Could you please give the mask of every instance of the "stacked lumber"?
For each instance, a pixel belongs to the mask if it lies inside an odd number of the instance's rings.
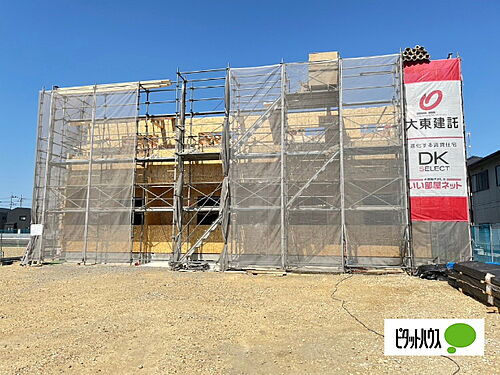
[[[462,292],[487,305],[500,307],[500,265],[472,261],[466,262],[455,263],[452,269],[449,270],[448,283]]]

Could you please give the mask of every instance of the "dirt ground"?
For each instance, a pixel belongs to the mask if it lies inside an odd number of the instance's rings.
[[[4,257],[18,257],[23,255],[26,249],[26,246],[19,247],[11,246],[10,247],[6,246],[2,246],[1,250],[3,254]]]
[[[383,352],[383,339],[367,330],[342,310],[341,303],[332,298],[333,286],[346,275],[288,275],[284,277],[235,273],[181,273],[150,267],[57,265],[29,268],[14,265],[0,267],[0,373],[11,374],[95,373],[194,374],[453,374],[457,366],[444,357],[384,357]],[[493,374],[500,369],[500,314],[487,314],[485,306],[451,288],[444,282],[422,280],[401,274],[393,275],[355,275],[340,284],[335,296],[347,300],[346,307],[369,327],[383,333],[383,318],[484,318],[486,330],[486,355],[482,357],[454,357],[461,367],[460,374]]]

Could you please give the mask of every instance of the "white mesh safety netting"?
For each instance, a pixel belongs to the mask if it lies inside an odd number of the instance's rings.
[[[243,268],[264,266],[290,269],[306,267],[395,266],[405,264],[408,256],[408,218],[403,117],[401,60],[398,55],[273,65],[263,67],[229,69],[227,99],[230,120],[225,124],[222,156],[225,171],[223,236],[227,241],[224,254],[224,267]],[[43,235],[34,237],[27,252],[29,260],[66,259],[90,263],[131,261],[134,255],[132,249],[132,221],[136,144],[137,88],[94,88],[58,89],[41,93],[35,181],[33,223],[44,225]]]
[[[403,121],[402,84],[401,64],[399,55],[349,59],[342,59],[342,109],[344,180],[345,239],[348,265],[400,265],[406,254],[408,235],[407,186],[405,166],[405,146]]]
[[[131,256],[131,221],[135,163],[136,139],[137,89],[129,89],[94,86],[89,88],[61,89],[41,93],[34,194],[34,207],[33,224],[43,225],[43,235],[34,237],[25,256],[25,262],[58,259],[76,260],[88,263],[129,261]]]
[[[408,226],[401,89],[401,67],[398,55],[371,58],[285,64],[256,68],[230,69],[230,152],[229,184],[231,188],[231,212],[227,266],[237,268],[260,266],[272,266],[285,268],[304,267],[338,267],[353,265],[401,265],[407,250]]]

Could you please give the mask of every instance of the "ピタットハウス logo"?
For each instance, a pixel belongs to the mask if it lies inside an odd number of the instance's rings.
[[[389,355],[418,356],[422,355],[484,355],[484,319],[385,319],[384,324],[384,354]]]

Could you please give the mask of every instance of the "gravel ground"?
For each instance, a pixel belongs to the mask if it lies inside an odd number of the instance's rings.
[[[346,275],[288,275],[283,277],[234,273],[179,273],[151,267],[55,265],[29,269],[14,265],[0,267],[0,373],[12,374],[57,373],[226,374],[453,374],[457,367],[445,357],[384,357],[383,352],[383,339],[368,331],[342,310],[340,302],[332,298],[333,285]],[[500,314],[487,314],[485,306],[451,288],[445,282],[427,281],[400,274],[392,275],[355,275],[340,284],[334,297],[346,300],[346,306],[370,328],[383,332],[383,318],[484,318],[486,329],[486,355],[482,357],[455,357],[461,368],[460,374],[498,374],[500,359]]]

